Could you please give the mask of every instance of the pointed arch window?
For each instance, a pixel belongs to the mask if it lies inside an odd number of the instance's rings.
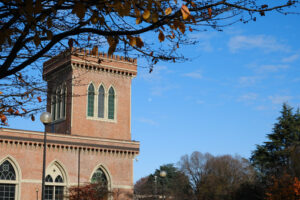
[[[113,119],[115,118],[114,114],[115,116],[115,92],[112,86],[109,90],[108,97],[108,119]]]
[[[64,189],[66,184],[61,171],[54,163],[48,170],[47,169],[48,173],[45,179],[45,200],[63,200],[64,198]]]
[[[15,200],[16,196],[16,173],[13,166],[12,165],[8,160],[5,160],[0,166],[0,198],[4,200]]]
[[[104,87],[102,85],[99,87],[98,94],[98,117],[100,118],[104,118],[104,111],[105,101],[104,103],[105,99],[105,94]]]
[[[91,179],[91,183],[96,183],[101,185],[102,187],[107,188],[108,188],[108,181],[106,176],[104,172],[101,168],[98,168],[94,173]]]
[[[56,120],[56,95],[54,95],[56,94],[52,95],[51,102],[51,107],[52,119],[53,121]]]
[[[95,116],[94,115],[94,104],[95,96],[95,92],[93,84],[90,84],[88,88],[88,104],[87,109],[88,109],[87,113],[88,111],[88,116],[91,117]]]
[[[57,102],[56,101],[57,107],[56,119],[60,119],[61,117],[61,90],[59,87],[56,92],[56,96]]]
[[[61,108],[62,106],[61,110],[62,109],[61,115],[62,113],[62,118],[65,118],[66,116],[66,87],[65,84],[62,88],[61,97],[61,105],[62,103]]]

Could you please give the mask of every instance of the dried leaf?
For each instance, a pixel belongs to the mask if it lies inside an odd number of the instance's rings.
[[[34,121],[35,121],[35,118],[33,114],[31,116],[31,120]]]
[[[145,10],[142,16],[144,16],[142,17],[146,20],[149,18],[151,14],[149,10]]]
[[[136,24],[140,24],[142,21],[143,20],[139,17],[137,18],[136,19]]]
[[[159,36],[158,37],[160,42],[163,42],[165,39],[165,37],[162,31],[160,30]]]
[[[140,37],[136,37],[136,45],[138,48],[142,48],[144,45],[144,44],[141,38]]]
[[[170,7],[165,10],[165,15],[170,15],[172,12],[172,7],[171,9]]]
[[[39,102],[42,102],[42,100],[40,96],[37,97],[37,98]]]
[[[2,114],[1,117],[1,122],[4,123],[5,123],[7,119],[5,115]]]
[[[212,16],[212,10],[209,6],[208,10],[208,14],[210,19]]]
[[[186,5],[182,5],[181,10],[182,16],[185,21],[190,15],[190,12],[187,6]]]
[[[70,49],[71,48],[73,47],[73,43],[74,39],[72,38],[71,37],[68,41],[68,45]]]

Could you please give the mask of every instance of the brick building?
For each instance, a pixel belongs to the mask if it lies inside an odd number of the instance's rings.
[[[69,51],[64,52],[44,63],[43,78],[48,84],[47,109],[52,115],[52,123],[46,126],[47,136],[46,183],[45,192],[47,200],[57,200],[62,199],[68,188],[72,186],[76,186],[91,182],[103,182],[112,193],[107,199],[131,199],[129,194],[133,193],[133,159],[139,152],[139,143],[131,140],[131,80],[137,75],[137,60],[116,56],[112,56],[92,51],[84,51],[77,49],[73,49],[71,54]],[[41,199],[41,188],[43,148],[43,139],[44,133],[31,131],[0,128],[0,200],[28,200]]]

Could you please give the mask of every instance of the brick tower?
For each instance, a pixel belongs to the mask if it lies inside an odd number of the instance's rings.
[[[137,60],[116,56],[111,56],[93,51],[73,49],[56,56],[44,63],[43,79],[48,83],[47,106],[47,111],[52,114],[52,123],[46,126],[47,138],[46,177],[45,190],[46,200],[64,200],[63,196],[67,194],[68,188],[83,185],[91,182],[96,183],[101,182],[111,192],[106,199],[110,200],[115,199],[127,200],[132,199],[133,189],[133,158],[139,154],[139,142],[132,141],[130,124],[131,114],[131,79],[137,75]],[[30,199],[41,199],[41,187],[43,148],[43,132],[0,128],[0,198],[17,200]]]

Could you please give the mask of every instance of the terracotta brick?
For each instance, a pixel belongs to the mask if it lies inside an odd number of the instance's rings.
[[[51,99],[52,91],[60,85],[65,84],[67,89],[66,108],[66,117],[62,119],[57,120],[46,126],[47,136],[47,150],[46,169],[55,164],[62,173],[63,171],[65,188],[78,185],[78,171],[80,167],[80,184],[84,184],[89,182],[95,170],[100,166],[104,171],[109,181],[109,186],[110,190],[114,191],[114,196],[110,199],[132,199],[127,194],[133,194],[133,159],[139,152],[139,143],[131,140],[130,120],[131,92],[131,79],[136,76],[137,72],[136,60],[132,59],[126,59],[118,56],[109,58],[101,53],[95,55],[89,55],[90,52],[80,55],[80,51],[75,49],[73,53],[65,52],[44,63],[44,70],[43,77],[48,83],[47,106],[47,111],[51,112]],[[0,128],[0,164],[7,159],[12,163],[17,173],[17,194],[16,199],[21,200],[41,199],[42,157],[43,159],[43,141],[44,133],[31,131],[8,129]],[[87,117],[87,90],[88,86],[92,81],[97,89],[102,83],[107,93],[110,86],[114,87],[116,94],[116,101],[115,120],[105,120]],[[78,163],[80,157],[80,165]]]

